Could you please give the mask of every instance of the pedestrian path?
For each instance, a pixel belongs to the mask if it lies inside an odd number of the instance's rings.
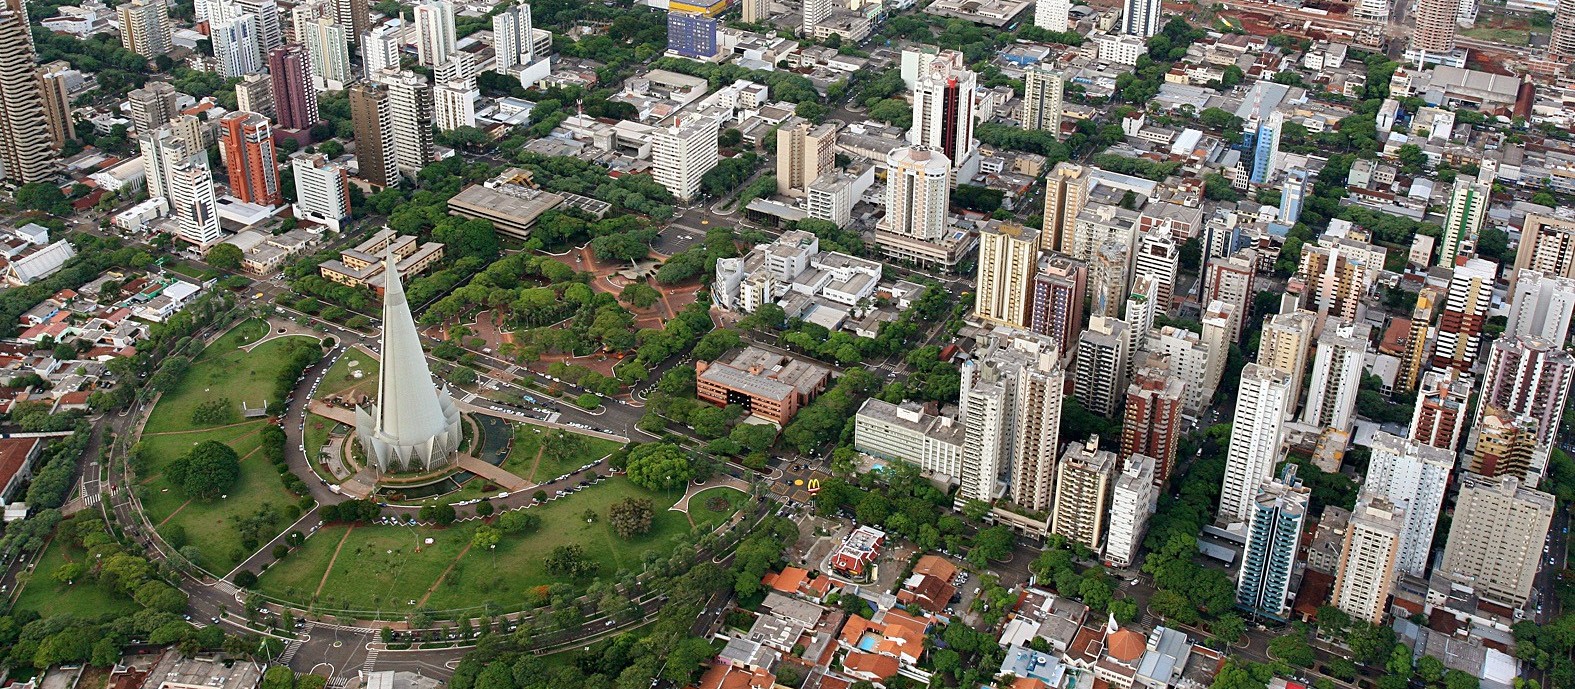
[[[381,649],[377,648],[372,648],[369,651],[366,659],[361,668],[362,673],[369,673],[374,671],[375,664]]]
[[[288,641],[285,645],[285,649],[275,661],[282,665],[287,665],[292,661],[302,644],[297,641]]]

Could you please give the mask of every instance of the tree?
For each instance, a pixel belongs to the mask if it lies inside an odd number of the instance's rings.
[[[1226,614],[1211,622],[1209,626],[1211,632],[1218,638],[1228,644],[1232,644],[1239,640],[1245,631],[1245,621],[1240,617],[1233,614]]]
[[[14,195],[17,205],[23,209],[37,211],[59,216],[70,215],[71,207],[62,191],[56,185],[38,182],[34,182],[19,186]]]
[[[690,458],[682,448],[670,443],[648,443],[637,446],[629,452],[626,465],[626,469],[629,480],[634,484],[653,491],[664,491],[683,486],[692,477],[692,468]]]
[[[418,510],[418,520],[433,522],[443,526],[451,524],[458,518],[454,506],[441,502],[428,502]]]
[[[624,538],[629,538],[649,532],[652,526],[653,512],[652,501],[647,498],[637,498],[631,497],[612,504],[608,509],[608,520],[614,531]]]
[[[487,525],[481,525],[473,532],[472,537],[471,544],[473,548],[483,550],[489,549],[497,545],[501,539],[501,531],[497,528]]]
[[[167,478],[188,496],[197,499],[210,500],[219,496],[233,486],[240,476],[239,458],[233,449],[222,443],[210,440],[201,442],[170,464],[165,473]]]
[[[632,283],[624,288],[619,296],[619,300],[641,309],[648,308],[654,305],[661,298],[661,294],[655,289],[643,283]]]
[[[256,585],[257,581],[257,575],[249,570],[243,569],[234,576],[234,583],[237,587],[248,589]]]
[[[234,270],[240,267],[244,254],[238,246],[228,243],[220,243],[209,249],[206,258],[207,262],[214,267],[223,270]]]
[[[491,515],[495,512],[495,508],[492,504],[489,499],[482,499],[477,505],[475,510],[477,515],[482,517],[486,517]]]
[[[88,569],[87,565],[81,562],[68,562],[56,568],[52,575],[53,580],[59,583],[70,585],[87,573]]]
[[[512,534],[520,534],[538,529],[542,521],[540,517],[527,511],[521,510],[517,510],[503,513],[497,520],[499,529],[505,533]]]
[[[1447,689],[1479,689],[1480,683],[1478,678],[1470,674],[1460,670],[1454,669],[1448,669],[1444,675],[1444,684]]]
[[[1294,666],[1306,668],[1311,667],[1315,660],[1315,653],[1302,634],[1292,633],[1276,637],[1269,644],[1269,652],[1272,657],[1282,660]]]
[[[551,574],[576,579],[595,573],[599,566],[596,562],[587,559],[582,547],[577,544],[568,544],[555,547],[549,554],[544,563],[547,571]]]

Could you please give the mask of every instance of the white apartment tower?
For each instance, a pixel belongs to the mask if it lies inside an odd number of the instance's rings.
[[[367,80],[375,80],[386,70],[399,70],[403,28],[401,22],[395,21],[381,24],[373,28],[362,37],[361,50],[364,70]]]
[[[256,16],[237,12],[223,21],[210,27],[210,39],[221,77],[232,78],[263,71],[263,65]]]
[[[1158,0],[1124,0],[1120,28],[1120,33],[1137,36],[1145,39],[1158,34],[1161,28],[1161,12],[1162,2]]]
[[[432,120],[439,131],[447,131],[466,126],[476,126],[475,103],[479,97],[479,89],[465,86],[463,82],[448,82],[433,88],[434,115]]]
[[[298,154],[293,156],[291,165],[294,177],[297,200],[293,207],[294,215],[328,226],[337,231],[341,222],[351,216],[348,192],[348,173],[344,166],[331,162],[321,154]]]
[[[1222,486],[1218,519],[1223,523],[1246,522],[1250,517],[1259,487],[1272,476],[1273,469],[1279,459],[1284,420],[1285,399],[1294,387],[1288,375],[1283,372],[1250,362],[1242,370],[1228,449],[1226,471]]]
[[[1286,419],[1292,419],[1299,394],[1299,386],[1304,377],[1316,325],[1316,315],[1309,311],[1297,309],[1274,315],[1264,323],[1260,332],[1259,347],[1256,360],[1259,365],[1274,368],[1286,374],[1297,385],[1298,390],[1287,396]]]
[[[1034,25],[1039,28],[1055,32],[1066,32],[1069,27],[1071,1],[1067,0],[1042,0],[1036,3],[1034,19]]]
[[[260,50],[263,55],[273,49],[285,44],[277,3],[273,0],[235,0],[240,11],[255,17]]]
[[[987,322],[1026,328],[1032,314],[1031,293],[1037,261],[1038,230],[1011,223],[992,223],[981,229],[974,316]]]
[[[908,141],[915,146],[929,147],[942,153],[950,161],[955,172],[954,182],[968,182],[977,174],[979,162],[977,154],[978,142],[973,135],[977,120],[973,95],[977,86],[977,75],[960,64],[961,56],[950,50],[920,61],[913,88],[912,127],[908,134]]]
[[[1016,435],[1014,443],[1016,454],[1011,463],[1010,499],[1016,504],[1030,510],[1048,512],[1053,506],[1061,413],[1065,377],[1059,362],[1059,349],[1053,338],[1024,331],[1014,331],[1002,355],[1016,363],[1013,417]]]
[[[206,151],[198,151],[179,160],[171,161],[165,172],[170,191],[169,202],[178,224],[178,237],[204,251],[222,238],[217,209],[217,199],[211,171],[208,166]]]
[[[1372,453],[1364,489],[1382,496],[1405,512],[1396,565],[1397,571],[1417,577],[1423,577],[1429,562],[1436,525],[1455,460],[1453,452],[1378,431],[1369,443]]]
[[[433,0],[417,5],[414,9],[414,22],[417,34],[416,41],[419,65],[435,67],[447,60],[450,54],[454,52],[456,41],[454,21],[454,5],[444,0]]]
[[[1039,65],[1033,65],[1026,70],[1024,76],[1024,85],[1025,93],[1022,104],[1021,127],[1026,130],[1041,130],[1050,132],[1059,138],[1060,134],[1063,108],[1064,80],[1061,74]]]
[[[1326,324],[1319,336],[1307,402],[1302,418],[1303,423],[1317,427],[1348,431],[1351,426],[1370,333],[1370,326],[1365,323],[1342,322],[1337,324]]]
[[[1114,485],[1110,504],[1109,527],[1105,545],[1104,560],[1108,566],[1123,568],[1131,566],[1134,562],[1146,531],[1147,522],[1153,511],[1158,497],[1158,488],[1155,483],[1155,458],[1140,454],[1133,454],[1126,461]]]
[[[1075,361],[1076,365],[1073,389],[1076,397],[1085,409],[1100,416],[1112,417],[1116,413],[1127,386],[1125,373],[1128,365],[1130,339],[1127,333],[1129,327],[1125,322],[1109,317],[1093,316],[1079,339]]]
[[[702,176],[717,165],[719,158],[717,122],[709,117],[699,116],[679,120],[671,127],[659,129],[654,137],[652,159],[656,181],[661,184],[681,202],[689,202],[699,197]]]
[[[408,176],[412,176],[432,161],[433,155],[432,127],[433,123],[433,92],[425,76],[407,71],[382,79],[388,88],[393,134],[393,157],[402,173]]]
[[[1554,342],[1564,343],[1568,337],[1572,316],[1575,312],[1575,279],[1552,275],[1529,269],[1518,270],[1509,298],[1510,310],[1504,335],[1508,337],[1532,335]]]
[[[995,497],[1003,464],[1012,454],[1015,435],[1011,420],[1014,386],[1000,363],[985,358],[966,362],[962,367],[959,399],[964,429],[964,439],[957,502],[961,504],[970,500],[992,501]]]
[[[878,229],[908,238],[932,242],[940,240],[947,229],[947,212],[949,205],[951,166],[949,159],[937,150],[923,147],[909,147],[892,150],[887,159],[886,213],[878,224]]]
[[[1145,275],[1151,277],[1158,287],[1156,298],[1156,307],[1160,313],[1168,313],[1173,300],[1173,286],[1177,283],[1180,264],[1180,243],[1176,241],[1168,228],[1153,228],[1147,231],[1137,232],[1132,271],[1134,278]]]
[[[307,48],[314,89],[318,91],[335,91],[342,90],[353,81],[346,30],[329,17],[322,17],[299,27],[305,33],[301,41]]]
[[[526,2],[516,2],[500,13],[493,16],[493,29],[495,61],[495,71],[506,74],[516,66],[528,65],[535,61],[532,40],[533,23],[530,4]]]
[[[1394,580],[1404,522],[1404,509],[1380,495],[1365,492],[1358,500],[1349,520],[1331,602],[1352,617],[1375,624],[1381,623],[1385,613],[1385,605]]]
[[[1485,220],[1489,204],[1490,186],[1471,178],[1461,176],[1456,182],[1450,197],[1450,203],[1443,230],[1444,234],[1440,242],[1440,254],[1437,265],[1452,266],[1463,245],[1474,245]]]

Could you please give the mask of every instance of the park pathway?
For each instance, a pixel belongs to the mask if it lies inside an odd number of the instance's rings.
[[[731,476],[724,475],[719,479],[714,478],[700,485],[690,484],[687,488],[684,496],[668,509],[688,514],[688,503],[692,497],[711,488],[720,487],[728,487],[736,489],[742,492],[747,496],[751,494],[752,486],[747,482]]]
[[[457,564],[468,552],[474,544],[473,540],[466,543],[465,547],[461,550],[426,591],[416,604],[418,608],[425,606],[430,597],[451,572]]]
[[[356,526],[352,523],[342,536],[341,540],[333,553],[321,579],[310,600],[315,601],[323,589],[335,563],[350,534]]]

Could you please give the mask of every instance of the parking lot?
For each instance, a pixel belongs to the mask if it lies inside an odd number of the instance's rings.
[[[665,256],[673,256],[686,250],[702,239],[709,226],[705,220],[696,220],[700,227],[689,227],[683,224],[675,223],[664,228],[652,243],[652,248],[655,253]]]

